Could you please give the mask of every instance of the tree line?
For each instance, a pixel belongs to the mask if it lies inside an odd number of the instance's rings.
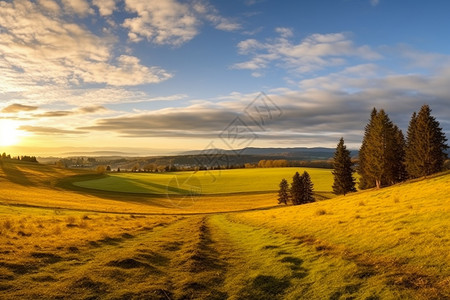
[[[359,152],[358,164],[355,171],[354,163],[351,159],[350,152],[346,147],[342,137],[336,148],[333,158],[333,192],[338,195],[343,195],[356,191],[356,181],[353,175],[356,170],[360,176],[359,189],[378,188],[395,184],[410,179],[426,176],[443,171],[447,155],[447,140],[438,121],[431,114],[431,108],[427,105],[423,105],[418,113],[414,112],[411,117],[405,139],[402,131],[390,120],[388,114],[382,109],[378,111],[375,107],[371,113],[369,122],[365,127],[364,135]],[[290,190],[286,179],[281,180],[278,200],[280,204],[287,204],[290,200],[294,205],[308,203],[312,199],[312,183],[306,171],[301,177],[297,172],[293,179]]]
[[[359,153],[359,159],[357,169],[360,176],[359,189],[378,188],[395,184],[410,179],[427,176],[442,171],[447,157],[446,149],[448,149],[447,140],[438,121],[431,114],[431,108],[427,105],[423,105],[418,113],[414,112],[411,117],[409,124],[406,139],[401,130],[390,119],[387,113],[382,109],[378,111],[376,107],[372,110],[369,121],[365,128],[364,135]],[[352,175],[354,172],[348,151],[345,146],[342,137],[335,151],[333,166],[333,173],[334,177],[333,190],[335,194],[344,194],[355,191],[355,180]]]
[[[38,162],[36,157],[34,156],[26,156],[28,155],[22,156],[11,156],[10,154],[6,154],[4,151],[0,157],[1,160],[15,160],[31,162]]]

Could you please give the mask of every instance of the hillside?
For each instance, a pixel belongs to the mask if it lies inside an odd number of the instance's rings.
[[[371,190],[300,206],[280,206],[244,212],[214,213],[191,215],[145,215],[137,212],[161,212],[163,208],[142,199],[116,199],[102,198],[102,194],[88,194],[80,190],[69,191],[58,185],[62,179],[88,175],[80,172],[27,163],[15,164],[2,164],[0,170],[1,203],[0,208],[0,296],[10,299],[53,298],[84,299],[91,298],[114,299],[379,299],[450,299],[450,172],[444,173],[425,179],[413,181],[378,190]],[[276,201],[273,194],[264,199],[258,199],[259,195],[241,195],[241,200],[255,202]],[[209,204],[197,207],[198,212],[210,209]],[[117,213],[101,213],[88,210],[92,208],[106,212],[110,209]],[[219,201],[224,208],[228,196],[221,196]],[[197,200],[206,202],[215,201],[213,196]],[[229,206],[237,205],[237,198],[230,198]],[[54,209],[58,204],[73,210]]]

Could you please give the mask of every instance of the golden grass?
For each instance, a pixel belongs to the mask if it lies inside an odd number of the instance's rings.
[[[102,212],[164,214],[188,214],[246,210],[273,207],[277,203],[275,193],[250,194],[244,197],[240,194],[216,196],[207,195],[203,196],[165,195],[158,196],[108,192],[98,192],[86,190],[72,190],[67,188],[73,178],[92,176],[87,170],[72,170],[62,169],[51,166],[22,162],[0,162],[0,186],[1,190],[0,199],[0,204],[17,205],[88,211],[93,212]]]
[[[450,173],[378,190],[366,191],[300,206],[279,206],[275,209],[268,209],[276,200],[274,194],[259,194],[197,198],[197,204],[184,209],[163,207],[161,199],[115,198],[63,189],[58,183],[61,178],[78,175],[82,172],[26,164],[4,165],[0,169],[1,204],[0,209],[0,298],[13,299],[56,298],[79,299],[93,298],[112,299],[382,299],[448,299],[450,295]],[[185,212],[205,213],[223,210],[228,211],[244,207],[265,209],[255,211],[190,215]],[[177,211],[185,215],[146,215],[141,213],[173,213]],[[103,211],[111,209],[112,213],[93,212],[89,209]]]

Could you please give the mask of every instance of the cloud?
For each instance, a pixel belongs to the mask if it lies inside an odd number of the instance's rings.
[[[370,4],[373,6],[377,6],[379,4],[380,0],[370,0]]]
[[[77,108],[80,113],[95,113],[104,111],[108,111],[107,110],[105,107],[97,105],[98,106],[91,106]]]
[[[406,132],[412,111],[418,111],[425,102],[430,105],[435,116],[448,136],[450,132],[448,97],[450,88],[446,79],[450,74],[450,67],[437,71],[431,75],[407,74],[396,74],[370,63],[347,67],[338,72],[311,78],[300,81],[297,89],[278,89],[267,94],[282,111],[282,115],[268,122],[262,130],[244,111],[246,106],[255,98],[255,94],[248,94],[233,93],[228,96],[210,100],[198,101],[191,106],[178,108],[169,108],[148,112],[140,112],[99,119],[91,126],[85,126],[77,129],[113,133],[123,137],[138,138],[158,137],[220,140],[219,136],[238,115],[244,122],[249,130],[257,135],[257,141],[274,141],[278,144],[303,145],[318,145],[334,147],[341,136],[345,138],[347,144],[353,148],[358,148],[372,108],[385,109],[393,122]]]
[[[50,111],[39,114],[37,114],[34,116],[42,118],[43,117],[63,117],[68,116],[74,114],[74,112],[72,111]]]
[[[61,8],[60,7],[58,3],[52,0],[38,0],[39,4],[46,10],[50,12],[58,14],[59,13]]]
[[[239,54],[251,56],[249,60],[232,65],[232,69],[242,69],[255,70],[267,68],[270,66],[281,67],[299,73],[306,73],[319,70],[326,67],[344,65],[348,58],[355,58],[365,60],[373,60],[380,59],[382,56],[366,45],[360,46],[356,46],[347,33],[313,34],[306,37],[299,43],[294,43],[287,38],[292,37],[292,30],[285,28],[276,28],[276,32],[280,34],[280,38],[266,40],[262,42],[254,39],[249,39],[239,42],[237,46]]]
[[[275,29],[276,32],[280,34],[281,37],[286,38],[291,37],[293,36],[293,32],[292,29],[289,28],[279,27]]]
[[[6,113],[15,113],[23,111],[32,111],[38,109],[38,107],[36,106],[30,106],[16,103],[14,104],[8,105],[8,106],[3,108],[1,111],[1,112]]]
[[[34,117],[44,118],[63,117],[70,116],[70,115],[91,114],[100,112],[109,111],[105,107],[96,105],[98,106],[92,106],[80,107],[74,110],[56,111],[48,111],[43,113],[37,114],[34,115]]]
[[[86,131],[74,130],[68,130],[51,127],[39,126],[23,125],[18,128],[20,130],[29,132],[34,134],[35,135],[59,135],[63,134],[65,135],[80,134],[84,134],[88,133]]]
[[[112,14],[116,8],[116,0],[93,0],[93,4],[98,7],[100,15],[103,16],[108,16],[112,15]]]
[[[12,3],[0,2],[0,71],[4,74],[5,81],[0,85],[3,91],[22,91],[35,86],[78,86],[84,83],[100,83],[112,86],[130,86],[160,82],[169,79],[172,75],[161,68],[154,66],[150,67],[142,65],[138,58],[128,55],[114,55],[116,42],[116,38],[108,34],[101,36],[95,34],[80,25],[65,20],[64,16],[56,15],[52,12],[48,12],[48,8],[57,9],[57,4],[49,1],[43,1],[36,3],[29,1],[16,1]],[[83,1],[68,1],[64,4],[81,11]]]
[[[125,0],[126,7],[129,11],[137,14],[137,17],[125,19],[123,26],[129,29],[129,38],[133,41],[139,41],[143,38],[156,44],[166,44],[178,46],[190,40],[197,35],[198,31],[199,22],[195,15],[194,11],[186,4],[180,3],[174,0],[168,0],[164,1],[154,0],[143,1],[137,0]]]
[[[93,11],[89,4],[86,0],[62,0],[64,7],[68,13],[72,12],[77,14],[82,17],[83,17],[89,14],[93,14]]]
[[[241,25],[226,18],[220,15],[218,11],[206,1],[194,1],[186,3],[175,0],[164,0],[166,1],[154,0],[143,1],[137,0],[125,0],[126,9],[131,12],[138,15],[132,18],[126,18],[122,25],[129,30],[128,36],[131,41],[135,42],[139,42],[145,39],[150,42],[160,45],[164,45],[179,46],[193,39],[199,32],[199,28],[204,19],[212,24],[216,29],[226,31],[234,31],[240,29]]]

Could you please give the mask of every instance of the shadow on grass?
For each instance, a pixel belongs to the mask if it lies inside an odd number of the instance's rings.
[[[7,180],[8,180],[16,184],[17,184],[25,186],[32,186],[33,184],[27,177],[24,173],[17,168],[16,164],[12,163],[4,162],[0,160],[0,167],[5,175]]]
[[[259,299],[263,300],[282,299],[285,291],[287,289],[291,286],[290,280],[286,278],[277,278],[273,276],[262,275],[258,275],[251,283],[251,284],[240,291],[238,299]]]

